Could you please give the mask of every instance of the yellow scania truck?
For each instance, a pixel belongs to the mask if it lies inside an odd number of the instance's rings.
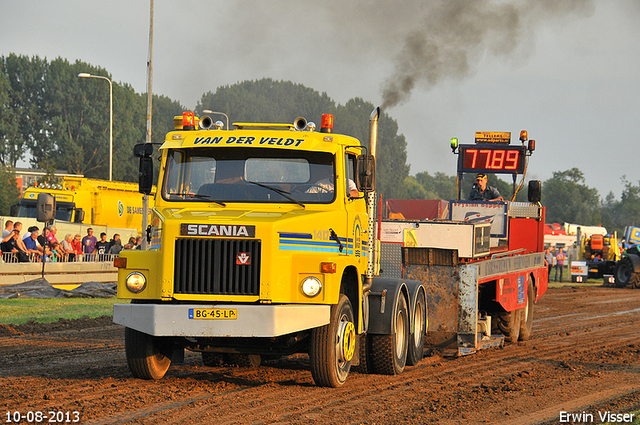
[[[427,314],[421,283],[392,279],[373,282],[374,268],[369,243],[374,224],[368,217],[373,208],[373,159],[357,139],[333,133],[333,116],[324,114],[320,131],[301,117],[292,124],[235,123],[236,130],[213,129],[208,116],[199,120],[187,112],[161,145],[160,183],[152,213],[149,251],[123,252],[115,264],[119,268],[118,297],[131,299],[131,303],[114,305],[114,322],[124,325],[128,365],[135,376],[154,380],[163,377],[176,353],[184,350],[201,351],[205,364],[212,364],[220,353],[229,355],[241,362],[258,363],[261,356],[276,356],[308,351],[313,378],[318,385],[336,387],[344,383],[352,365],[369,366],[361,362],[359,352],[371,349],[372,367],[383,373],[399,373],[404,368],[410,346],[410,327],[419,309],[418,335],[424,335]],[[142,174],[151,149],[139,149]],[[373,336],[371,347],[360,336],[367,332]],[[372,114],[371,127],[377,127],[378,109]],[[412,355],[422,357],[422,346],[419,342]],[[377,293],[375,309],[368,300]],[[376,144],[374,129],[371,144]],[[420,292],[422,302],[416,307]]]
[[[445,247],[430,240],[408,252],[404,259],[420,268],[421,281],[381,275],[375,215],[375,160],[379,111],[376,107],[371,115],[368,147],[349,136],[333,133],[333,116],[323,114],[320,128],[300,117],[291,124],[235,123],[231,130],[188,112],[173,122],[175,130],[168,133],[162,146],[159,179],[148,231],[149,251],[124,251],[113,261],[118,270],[118,298],[132,301],[114,305],[114,322],[125,326],[125,349],[128,366],[134,376],[145,379],[161,379],[174,361],[180,361],[185,349],[201,353],[205,365],[216,365],[221,359],[241,365],[257,365],[262,358],[308,352],[311,375],[318,386],[337,387],[344,383],[353,365],[361,371],[393,375],[401,373],[406,365],[416,365],[423,357],[427,328],[446,336],[440,340],[462,356],[488,346],[501,345],[506,337],[492,335],[490,315],[502,315],[501,328],[513,343],[530,336],[534,303],[546,288],[546,271],[542,249],[543,210],[533,200],[525,214],[504,213],[505,225],[520,225],[514,234],[523,236],[522,226],[536,230],[532,243],[507,244],[490,238],[487,225],[462,220],[441,222],[439,230],[451,235]],[[140,192],[151,193],[153,144],[137,145],[133,153],[140,157]],[[426,285],[434,286],[444,279],[448,286],[429,301],[438,306],[442,317],[432,325],[428,314]],[[501,250],[500,258],[493,257],[493,248]]]

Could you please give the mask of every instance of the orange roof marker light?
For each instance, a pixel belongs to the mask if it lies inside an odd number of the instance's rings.
[[[332,133],[333,131],[333,115],[331,114],[323,114],[322,116],[320,132],[325,133]]]
[[[184,112],[183,115],[183,130],[187,131],[190,130],[195,130],[195,116],[193,112]]]

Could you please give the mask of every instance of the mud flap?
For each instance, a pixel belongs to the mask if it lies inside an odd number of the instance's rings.
[[[421,282],[409,281],[403,279],[383,278],[374,278],[369,296],[369,324],[367,332],[369,334],[390,335],[393,331],[393,323],[392,321],[395,316],[395,309],[398,297],[410,292],[409,288],[416,291]],[[411,304],[411,299],[408,300],[411,305],[408,306],[409,315],[411,318],[415,303]]]

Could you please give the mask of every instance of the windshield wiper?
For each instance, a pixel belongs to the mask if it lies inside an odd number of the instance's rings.
[[[223,201],[216,200],[207,195],[198,194],[182,193],[173,193],[169,192],[168,195],[173,196],[179,196],[185,198],[187,197],[200,199],[210,201],[218,204],[221,206],[226,207],[226,205]]]
[[[290,192],[285,191],[281,189],[260,183],[252,181],[247,180],[247,182],[256,185],[273,191],[279,194],[290,201],[299,205],[305,209],[305,205],[301,202],[290,196]]]
[[[344,247],[335,231],[331,228],[329,228],[330,233],[330,237],[336,241],[339,246],[339,250],[341,253],[344,249]]]

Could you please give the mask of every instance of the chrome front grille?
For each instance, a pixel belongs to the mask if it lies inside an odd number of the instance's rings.
[[[208,239],[180,238],[176,240],[175,249],[174,293],[179,294],[249,295],[259,295],[259,286],[261,255],[261,241],[253,239]]]

